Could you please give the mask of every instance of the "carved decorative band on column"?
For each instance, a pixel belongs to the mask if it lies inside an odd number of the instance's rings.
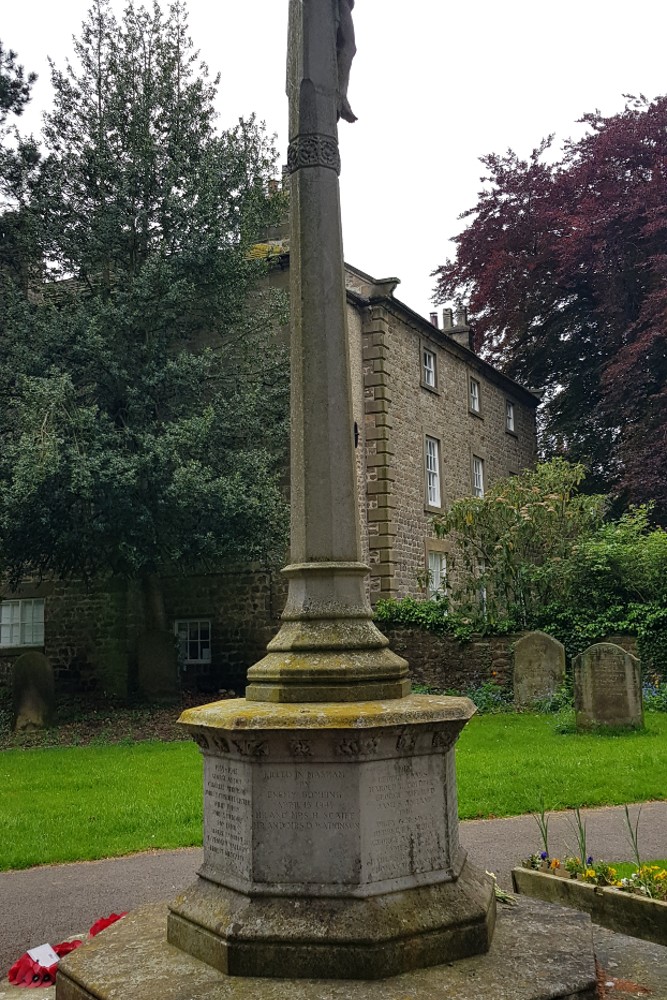
[[[338,142],[332,136],[314,135],[297,136],[289,145],[287,163],[290,174],[299,169],[307,167],[323,167],[334,170],[339,176],[341,169],[341,162]]]

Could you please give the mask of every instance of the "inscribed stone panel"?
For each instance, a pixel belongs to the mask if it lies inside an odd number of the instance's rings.
[[[205,755],[204,790],[204,854],[205,864],[221,873],[226,873],[236,877],[249,879],[251,870],[251,799],[250,794],[251,768],[249,764],[231,759]]]
[[[365,881],[376,881],[410,876],[445,869],[448,865],[447,808],[445,798],[444,755],[434,755],[370,762],[364,768],[361,797],[365,804],[362,838],[362,869]]]
[[[254,877],[255,882],[288,883],[343,883],[358,880],[359,860],[359,807],[357,789],[359,764],[347,762],[344,764],[312,764],[300,763],[258,767],[255,773],[253,815]]]

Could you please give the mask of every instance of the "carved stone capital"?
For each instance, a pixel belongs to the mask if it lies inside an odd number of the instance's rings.
[[[293,173],[299,169],[309,167],[324,167],[335,171],[338,176],[341,170],[341,162],[338,141],[331,136],[315,134],[297,136],[289,145],[287,163],[289,172]]]

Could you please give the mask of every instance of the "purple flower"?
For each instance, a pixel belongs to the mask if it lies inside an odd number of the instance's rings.
[[[590,856],[586,859],[586,864],[590,866],[593,862],[593,858],[594,857]]]
[[[542,851],[540,855],[540,858],[544,861],[548,860],[549,858],[548,852],[544,851]]]

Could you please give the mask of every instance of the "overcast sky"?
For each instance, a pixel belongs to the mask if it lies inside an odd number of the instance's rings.
[[[354,126],[341,125],[343,227],[346,260],[376,277],[397,276],[402,283],[396,294],[419,313],[429,314],[433,282],[430,272],[452,254],[451,238],[460,228],[459,214],[475,203],[481,171],[479,156],[512,148],[526,156],[546,134],[555,132],[559,141],[577,133],[576,120],[586,111],[616,112],[622,108],[624,92],[654,97],[667,91],[665,48],[667,6],[663,0],[635,0],[621,5],[617,0],[465,0],[455,3],[444,0],[357,0],[355,11],[358,51],[352,74],[350,100],[359,120]],[[287,106],[284,91],[288,0],[189,0],[191,35],[212,72],[221,72],[219,110],[223,126],[254,111],[277,136],[281,154],[286,148]],[[10,4],[5,0],[0,27],[2,42],[16,50],[25,67],[41,75],[23,126],[38,132],[41,112],[50,101],[47,55],[62,65],[88,8],[88,0],[32,0]]]

